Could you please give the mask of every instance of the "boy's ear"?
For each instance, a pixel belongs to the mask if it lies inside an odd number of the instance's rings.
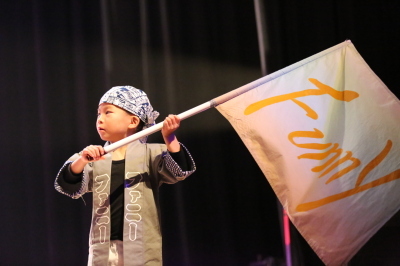
[[[135,128],[139,125],[140,121],[140,120],[137,116],[133,115],[132,114],[131,120],[131,124],[130,122],[129,128]]]

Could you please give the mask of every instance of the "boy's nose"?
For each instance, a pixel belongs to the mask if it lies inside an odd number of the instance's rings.
[[[102,115],[99,115],[97,118],[97,123],[100,124],[98,123],[103,123]]]

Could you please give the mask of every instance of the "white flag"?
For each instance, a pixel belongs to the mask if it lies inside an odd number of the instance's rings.
[[[345,265],[367,241],[400,209],[400,102],[366,64],[349,40],[329,49],[256,81],[254,88],[216,107],[231,123],[262,170],[288,214],[292,222],[326,265]]]

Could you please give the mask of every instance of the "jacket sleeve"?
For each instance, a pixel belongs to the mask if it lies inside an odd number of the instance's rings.
[[[183,160],[178,160],[185,165],[181,165],[177,162],[174,159],[171,155],[167,150],[162,153],[162,158],[158,163],[158,171],[160,175],[161,173],[161,178],[160,183],[165,183],[172,184],[185,179],[190,175],[196,170],[196,166],[194,161],[191,155],[186,147],[181,143],[180,143],[185,159]]]
[[[79,154],[75,154],[70,158],[66,161],[59,171],[56,177],[54,185],[56,190],[61,193],[74,199],[77,199],[86,193],[90,191],[90,180],[89,176],[90,176],[88,169],[85,166],[85,170],[81,173],[80,178],[78,177],[76,182],[71,182],[69,176],[73,175],[70,171],[70,166],[73,161],[78,158]]]

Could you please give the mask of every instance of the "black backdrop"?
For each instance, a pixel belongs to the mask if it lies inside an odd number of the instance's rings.
[[[261,77],[253,1],[210,0],[196,1],[174,0],[145,1],[109,0],[91,1],[69,0],[48,1],[42,0],[3,0],[0,4],[0,77],[1,156],[0,179],[1,211],[0,228],[1,232],[0,265],[86,265],[88,234],[91,211],[89,194],[84,200],[72,200],[56,192],[53,187],[54,177],[66,158],[89,144],[102,144],[95,130],[95,117],[98,99],[111,86],[129,84],[148,92],[153,105],[161,114],[159,122],[169,113],[179,113]],[[216,110],[208,110],[183,122],[177,136],[189,148],[195,159],[198,169],[188,180],[175,185],[163,185],[161,189],[165,265],[248,265],[259,258],[284,258],[276,199],[267,181],[233,129]],[[265,0],[265,8],[268,42],[267,65],[270,73],[350,38],[370,66],[395,94],[399,95],[398,85],[399,7],[398,1],[325,0],[320,1]],[[380,230],[354,258],[352,265],[389,265],[399,260],[399,224],[394,219]],[[296,243],[296,256],[294,263],[300,265],[321,265],[320,261],[292,227]],[[160,133],[149,137],[150,142],[161,142]]]

